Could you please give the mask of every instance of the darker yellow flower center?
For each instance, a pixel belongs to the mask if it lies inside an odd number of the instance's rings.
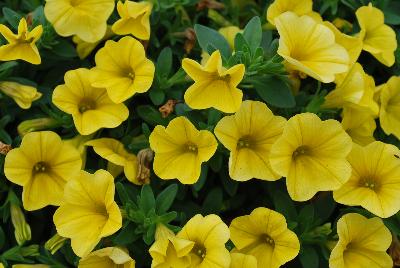
[[[360,186],[363,187],[368,188],[374,191],[376,191],[378,187],[378,186],[375,180],[371,178],[365,178],[360,181]]]
[[[293,152],[292,157],[294,159],[295,159],[300,156],[307,155],[311,154],[310,153],[310,148],[307,146],[300,146]]]
[[[269,235],[265,234],[263,235],[262,236],[262,241],[265,242],[273,247],[274,247],[275,243],[274,241]]]
[[[200,245],[196,243],[193,248],[192,250],[192,254],[193,253],[203,259],[205,258],[206,254],[206,248],[202,245]]]
[[[92,110],[96,108],[96,102],[90,99],[84,99],[79,103],[78,108],[80,113],[83,113],[89,110]]]
[[[251,147],[250,146],[250,143],[248,139],[244,138],[242,138],[238,140],[237,145],[238,149],[247,148]]]
[[[70,5],[73,7],[75,7],[79,5],[80,0],[70,0]]]
[[[33,166],[33,173],[43,173],[47,171],[48,171],[49,167],[48,164],[42,161],[41,161],[37,163]]]
[[[198,148],[196,144],[190,142],[186,144],[186,150],[189,152],[196,153],[198,152]]]

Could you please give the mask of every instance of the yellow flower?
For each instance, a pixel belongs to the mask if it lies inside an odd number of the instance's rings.
[[[133,183],[138,185],[142,185],[144,183],[137,179],[137,168],[138,164],[137,162],[137,158],[134,154],[130,153],[125,149],[123,144],[116,139],[108,138],[100,138],[86,142],[86,146],[93,146],[94,151],[100,156],[105,159],[117,166],[123,167],[126,178]]]
[[[166,128],[159,125],[155,127],[149,138],[150,146],[155,153],[153,168],[156,175],[162,179],[167,180],[177,178],[182,184],[193,184],[199,179],[201,170],[201,164],[209,160],[215,152],[218,144],[213,134],[206,130],[197,130],[193,124],[186,118],[181,116],[176,118],[171,121]]]
[[[231,261],[229,251],[225,248],[225,244],[229,239],[230,234],[228,226],[221,220],[219,216],[212,214],[204,217],[198,214],[191,218],[177,235],[177,237],[183,239],[191,241],[195,243],[190,253],[191,259],[191,268],[212,268],[216,267],[223,268],[229,268]]]
[[[383,223],[382,220],[376,217],[368,219],[361,215],[354,213],[350,213],[341,217],[337,224],[337,230],[339,237],[339,241],[331,253],[329,261],[329,267],[332,268],[365,267],[372,268],[389,268],[393,267],[392,259],[390,257],[386,252],[390,245],[392,240],[392,237],[390,232]]]
[[[86,58],[101,42],[102,41],[107,40],[114,35],[113,30],[112,32],[111,27],[107,27],[106,33],[104,37],[100,40],[92,43],[86,42],[77,36],[73,36],[72,40],[76,45],[76,49],[78,56],[82,59]]]
[[[349,205],[359,205],[380,217],[386,218],[392,216],[400,210],[400,200],[397,198],[400,193],[400,161],[398,158],[400,155],[400,150],[396,147],[392,145],[383,143],[379,141],[376,141],[364,147],[355,144],[348,158],[353,170],[349,181],[345,183],[342,187],[334,192],[334,199],[339,203]]]
[[[93,43],[102,39],[106,33],[107,21],[113,11],[115,4],[115,0],[100,0],[96,1],[90,0],[46,0],[44,11],[47,20],[51,23],[58,34],[64,37],[75,35],[86,42]]]
[[[66,184],[64,194],[64,201],[54,214],[53,220],[59,235],[66,237],[71,239],[71,245],[75,254],[81,257],[87,256],[92,251],[102,238],[113,234],[121,228],[122,224],[122,218],[120,210],[114,199],[115,190],[114,179],[106,170],[97,170],[94,175],[83,171],[78,175],[74,177]]]
[[[231,233],[231,239],[239,252],[255,256],[257,260],[258,267],[269,268],[277,268],[289,261],[293,259],[298,255],[300,248],[300,244],[296,234],[287,228],[286,219],[279,213],[264,207],[260,207],[253,210],[250,215],[238,217],[233,220],[229,228]]]
[[[291,12],[286,12],[275,19],[275,23],[280,36],[279,43],[278,53],[288,62],[292,69],[300,71],[322,82],[327,83],[334,81],[336,74],[343,73],[348,71],[349,55],[345,48],[335,42],[335,34],[326,26],[317,22],[309,16],[298,16]]]
[[[63,141],[66,143],[73,146],[74,147],[79,151],[82,161],[82,169],[84,169],[86,164],[87,154],[85,143],[92,138],[92,135],[84,136],[78,135],[73,138],[65,140]]]
[[[231,49],[234,50],[234,44],[235,38],[237,34],[242,32],[242,31],[239,27],[235,26],[226,26],[228,27],[223,27],[218,30],[218,31],[227,41]]]
[[[96,88],[91,86],[89,81],[91,73],[88,69],[81,68],[75,70],[69,71],[64,75],[65,84],[57,86],[54,91],[52,101],[61,110],[72,115],[75,126],[78,131],[81,135],[88,135],[93,133],[102,128],[115,128],[128,118],[129,114],[128,108],[123,104],[116,104],[112,102],[104,88]]]
[[[361,53],[363,47],[363,43],[361,39],[358,37],[347,35],[339,31],[331,22],[325,21],[322,23],[326,26],[334,33],[335,37],[335,42],[340,45],[346,49],[349,55],[349,65],[352,66],[358,59]]]
[[[350,152],[352,147],[352,142],[350,137],[343,129],[339,122],[335,120],[330,120],[322,121],[317,115],[310,113],[304,113],[296,115],[289,119],[281,137],[275,142],[271,149],[270,163],[274,171],[281,175],[286,177],[286,183],[289,194],[294,201],[305,201],[310,199],[319,191],[327,191],[339,189],[350,177],[351,173],[351,167],[346,158]]]
[[[214,131],[216,136],[225,147],[230,150],[229,169],[229,173],[231,178],[238,181],[245,181],[254,178],[266,180],[276,180],[282,177],[273,171],[269,162],[269,157],[271,146],[279,137],[282,134],[286,121],[283,117],[278,116],[274,116],[270,109],[264,103],[256,101],[244,101],[240,109],[235,115],[227,116],[220,120],[216,126]]]
[[[42,95],[41,93],[37,91],[37,89],[31,86],[20,84],[16,82],[1,81],[0,84],[0,92],[1,92],[10,97],[13,98],[17,105],[23,109],[29,109],[31,106],[33,101],[35,101],[39,99]]]
[[[235,253],[231,252],[231,264],[230,268],[256,268],[258,267],[257,263],[257,259],[253,256],[240,253]]]
[[[336,17],[332,22],[332,23],[336,28],[346,32],[351,32],[353,28],[353,24],[350,22],[342,18]]]
[[[375,141],[373,135],[376,128],[375,118],[370,114],[362,110],[355,109],[349,108],[344,108],[342,115],[342,123],[343,129],[347,132],[354,142],[360,145],[366,145],[374,141]]]
[[[135,268],[135,262],[129,255],[126,251],[127,250],[116,247],[108,247],[93,252],[83,258],[79,260],[78,268]]]
[[[393,134],[395,136],[400,139],[400,76],[392,76],[388,81],[382,88],[380,91],[380,104],[381,102],[379,118],[381,126],[384,131],[387,135]]]
[[[19,23],[18,28],[18,33],[14,34],[9,28],[2,24],[0,24],[0,34],[7,40],[8,44],[0,46],[0,61],[8,61],[20,59],[28,62],[34,64],[41,64],[41,58],[38,49],[35,44],[40,38],[42,34],[43,30],[41,25],[37,26],[31,31],[29,31],[25,18],[22,18]]]
[[[313,3],[312,0],[299,0],[295,1],[291,0],[276,0],[268,7],[266,15],[267,19],[270,24],[275,25],[275,19],[285,12],[290,11],[300,16],[305,15],[312,13],[312,7]]]
[[[50,131],[28,133],[24,136],[20,147],[12,150],[6,155],[4,167],[4,171],[7,178],[12,182],[23,187],[22,199],[24,208],[29,211],[39,209],[49,205],[54,205],[59,206],[62,202],[62,194],[66,183],[73,176],[78,173],[81,167],[81,161],[79,153],[76,149],[62,141],[60,137],[55,133]]]
[[[117,11],[121,18],[113,24],[112,29],[116,34],[121,35],[127,35],[131,34],[137,38],[143,40],[149,40],[150,36],[150,17],[152,9],[152,3],[147,1],[139,2],[127,1],[123,2],[119,1],[117,4]]]
[[[237,87],[243,78],[245,71],[245,66],[242,64],[238,64],[227,70],[222,66],[222,61],[220,51],[214,51],[204,66],[201,65],[195,61],[187,58],[183,59],[182,66],[186,73],[196,82],[186,90],[184,97],[185,101],[192,109],[205,109],[213,107],[223,112],[230,113],[236,112],[240,107],[242,101],[243,93]]]
[[[92,70],[93,74],[91,80],[94,87],[106,88],[108,94],[111,100],[116,103],[121,103],[128,99],[137,93],[144,93],[150,88],[153,80],[155,68],[153,62],[146,58],[144,46],[138,41],[132,37],[126,36],[121,39],[117,42],[110,40],[106,42],[105,46],[98,51],[95,57],[96,65]]]
[[[364,6],[359,8],[356,12],[357,19],[359,23],[361,30],[359,34],[360,39],[363,40],[363,49],[368,52],[372,54],[375,58],[383,64],[389,67],[393,65],[395,61],[395,57],[394,52],[396,50],[397,46],[396,34],[392,28],[384,24],[384,13],[377,8],[373,7],[371,3],[367,6]]]

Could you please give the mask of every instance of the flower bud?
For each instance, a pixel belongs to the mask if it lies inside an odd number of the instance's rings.
[[[39,99],[42,95],[41,93],[37,91],[37,89],[31,86],[23,85],[16,82],[3,81],[1,82],[0,83],[0,91],[4,93],[6,95],[14,99],[14,100],[17,104],[17,105],[23,109],[29,109],[31,106],[32,102]]]
[[[15,230],[14,232],[16,241],[17,241],[18,245],[22,245],[27,241],[31,240],[31,231],[30,227],[27,222],[26,223],[25,217],[21,209],[18,205],[12,204],[11,203],[10,208],[11,220]]]
[[[52,253],[50,254],[55,254],[64,244],[67,239],[67,238],[62,237],[57,233],[45,243],[45,249],[46,249]]]
[[[37,118],[39,119],[26,120],[19,124],[17,128],[18,130],[19,135],[22,137],[26,134],[30,132],[42,130],[51,128],[57,126],[58,126],[58,122],[55,119],[51,118]]]

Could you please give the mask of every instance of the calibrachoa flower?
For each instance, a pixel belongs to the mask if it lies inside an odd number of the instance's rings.
[[[356,109],[348,108],[344,108],[342,114],[342,119],[341,123],[344,130],[347,132],[354,142],[360,145],[366,145],[376,140],[373,135],[376,128],[375,118],[370,114],[364,111]]]
[[[278,54],[282,56],[288,63],[292,69],[300,71],[322,82],[327,83],[333,82],[336,74],[343,73],[349,70],[349,55],[345,48],[336,43],[334,33],[326,26],[317,22],[310,17],[305,15],[300,17],[291,12],[286,12],[275,19],[275,23],[280,36],[279,43]]]
[[[290,11],[300,16],[305,15],[309,15],[313,12],[312,9],[313,4],[312,0],[299,0],[295,1],[291,0],[276,0],[268,7],[266,15],[267,19],[270,24],[275,25],[275,18],[280,17],[278,16],[288,11]]]
[[[373,7],[371,3],[367,6],[364,6],[359,8],[356,12],[357,19],[359,23],[361,30],[359,34],[359,38],[363,41],[363,50],[367,51],[372,54],[375,58],[383,64],[389,67],[393,65],[395,61],[395,57],[394,52],[396,50],[397,46],[396,34],[392,28],[384,24],[384,15],[382,11],[377,8]]]
[[[183,59],[182,63],[182,67],[185,71],[195,82],[192,86],[189,87],[185,93],[184,98],[187,105],[193,109],[206,109],[212,107],[226,113],[232,113],[237,111],[240,107],[242,101],[243,93],[237,87],[243,78],[245,71],[245,66],[242,64],[238,64],[227,70],[222,66],[222,61],[220,52],[217,50],[212,53],[204,67],[195,61],[187,58]]]
[[[102,128],[113,128],[118,126],[129,117],[129,111],[124,104],[117,104],[111,101],[107,94],[107,91],[103,88],[96,88],[91,85],[89,80],[92,73],[88,69],[80,68],[75,70],[69,71],[64,75],[65,84],[57,86],[54,91],[52,99],[54,104],[63,111],[72,115],[75,126],[79,133],[83,135],[88,135],[93,133]]]
[[[352,147],[352,142],[350,137],[343,129],[339,122],[335,120],[330,120],[322,121],[317,115],[310,113],[302,113],[292,117],[288,121],[282,135],[274,144],[271,149],[270,163],[274,171],[281,175],[286,177],[286,182],[288,191],[291,198],[296,201],[305,201],[310,199],[319,191],[324,191],[335,190],[339,188],[350,178],[351,172],[351,167],[346,158],[350,152]]]
[[[106,33],[103,38],[95,42],[87,42],[83,40],[77,36],[73,36],[72,40],[76,45],[76,51],[80,59],[85,59],[103,40],[107,40],[113,36],[114,35],[115,35],[111,29],[111,26],[108,26],[106,32]]]
[[[128,99],[137,93],[144,93],[151,87],[153,80],[155,68],[153,62],[146,58],[144,46],[138,41],[132,37],[126,36],[121,39],[117,42],[110,40],[106,42],[105,46],[98,51],[95,57],[96,65],[92,70],[93,74],[91,78],[92,86],[102,88],[106,88],[108,94],[111,100],[116,103],[121,103]]]
[[[296,234],[287,228],[286,220],[283,215],[267,208],[260,207],[253,210],[250,215],[242,216],[234,219],[229,227],[231,234],[231,239],[239,252],[255,256],[257,260],[258,267],[273,268],[277,268],[289,261],[293,259],[298,255],[300,248],[300,244]]]
[[[206,130],[197,130],[193,124],[185,117],[177,117],[171,121],[166,128],[159,125],[155,127],[149,138],[150,146],[155,153],[153,168],[156,175],[165,180],[177,178],[182,184],[193,184],[199,179],[201,170],[201,164],[209,160],[214,154],[217,148],[217,142],[213,134]]]
[[[57,34],[65,37],[69,36],[76,35],[81,39],[87,42],[92,43],[96,42],[103,38],[106,32],[107,24],[107,20],[113,11],[115,4],[115,0],[100,0],[96,1],[90,0],[47,0],[44,8],[44,12],[47,19],[53,26]]]
[[[37,89],[31,86],[20,84],[16,82],[6,81],[0,81],[0,92],[1,92],[10,97],[17,103],[17,105],[23,109],[29,109],[31,106],[33,101],[35,101],[39,99],[42,95],[41,93],[37,91]]]
[[[86,142],[86,146],[93,146],[94,151],[103,158],[107,160],[115,165],[123,167],[124,172],[127,179],[133,183],[138,185],[142,185],[144,183],[137,180],[137,168],[138,164],[136,155],[130,153],[125,149],[123,144],[116,139],[108,138],[100,138],[102,139],[97,139]]]
[[[273,171],[269,162],[269,155],[272,144],[279,138],[283,131],[286,121],[283,117],[275,116],[264,103],[256,101],[244,101],[241,106],[238,112],[231,116],[227,116],[220,120],[216,126],[214,131],[217,137],[224,146],[230,150],[229,169],[229,173],[231,178],[238,181],[245,181],[254,178],[266,180],[276,180],[282,177]]]
[[[20,147],[12,150],[6,155],[4,167],[4,171],[7,178],[12,182],[23,187],[22,199],[25,210],[35,210],[40,209],[48,205],[54,205],[59,206],[62,202],[62,195],[66,182],[79,172],[81,165],[81,161],[79,153],[75,148],[65,143],[61,139],[56,133],[49,131],[28,133],[24,136]]]
[[[115,247],[108,247],[90,253],[90,254],[83,258],[79,260],[78,268],[135,268],[135,262],[129,255],[126,250],[121,248]]]
[[[121,228],[122,224],[122,218],[120,210],[114,199],[115,190],[114,179],[106,170],[99,170],[92,174],[82,171],[68,182],[65,187],[63,202],[53,216],[53,220],[59,235],[71,239],[71,245],[75,254],[81,257],[85,257],[92,251],[102,238],[113,234]]]
[[[123,2],[119,1],[117,4],[118,15],[119,14],[121,18],[114,23],[112,27],[113,32],[119,35],[126,35],[131,34],[139,39],[145,40],[149,40],[150,36],[150,22],[149,18],[151,14],[152,8],[152,3],[147,1],[139,2],[127,1]]]
[[[341,217],[337,224],[337,230],[339,237],[339,241],[331,253],[329,261],[329,268],[336,268],[360,267],[377,268],[389,268],[393,267],[392,259],[386,252],[391,243],[392,237],[390,231],[386,228],[381,219],[376,217],[374,218],[368,219],[361,215],[354,213],[350,213]]]
[[[392,134],[400,139],[400,76],[394,76],[389,79],[387,83],[382,86],[380,90],[380,111],[379,118],[381,126],[384,132],[388,135]]]
[[[191,241],[195,243],[190,253],[191,259],[191,268],[212,268],[216,267],[223,268],[229,268],[231,261],[229,251],[225,248],[225,244],[229,239],[230,234],[228,226],[221,220],[219,216],[212,214],[204,217],[201,215],[197,214],[187,222],[180,232],[177,235],[177,237],[183,239]]]
[[[18,33],[14,34],[6,25],[0,24],[0,34],[7,40],[8,44],[0,45],[0,61],[8,61],[20,59],[28,62],[34,64],[41,64],[41,59],[36,43],[40,38],[43,32],[43,28],[40,24],[30,31],[28,29],[27,23],[24,17],[19,21],[18,29]]]
[[[258,267],[257,260],[254,256],[240,253],[231,253],[231,264],[230,268],[256,268]]]
[[[365,147],[360,146],[355,144],[348,158],[353,170],[350,180],[339,189],[334,192],[334,199],[339,203],[350,205],[360,205],[371,212],[380,217],[386,218],[392,216],[400,210],[400,201],[398,197],[400,193],[400,161],[398,158],[400,155],[400,151],[396,146],[376,141]]]

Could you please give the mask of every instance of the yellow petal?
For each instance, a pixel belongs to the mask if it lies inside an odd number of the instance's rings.
[[[312,10],[312,4],[313,6],[312,0],[301,0],[297,1],[285,0],[276,0],[268,7],[266,17],[267,15],[267,19],[270,24],[275,25],[275,18],[276,18],[283,13],[287,11],[291,11],[300,16],[311,12]]]

